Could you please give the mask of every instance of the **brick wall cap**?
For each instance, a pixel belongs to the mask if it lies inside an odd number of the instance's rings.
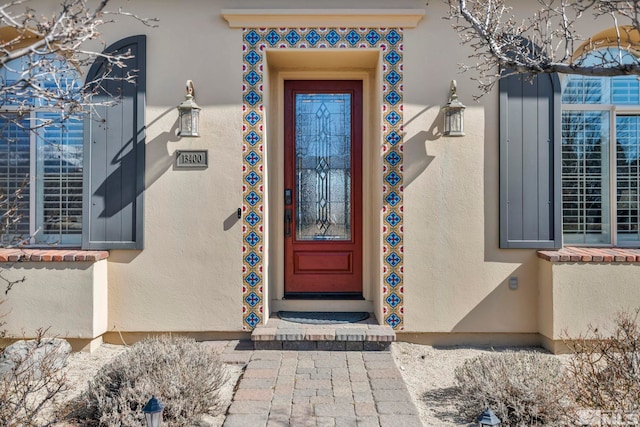
[[[640,263],[640,249],[615,248],[577,247],[567,247],[556,250],[541,250],[537,252],[538,257],[544,260],[554,263],[578,262],[587,263],[605,262],[606,263]]]
[[[95,262],[109,258],[109,251],[98,251],[74,249],[35,249],[13,248],[0,248],[0,262]]]

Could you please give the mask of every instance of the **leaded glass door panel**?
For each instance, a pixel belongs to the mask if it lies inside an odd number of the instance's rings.
[[[362,81],[285,81],[285,214],[284,218],[285,258],[285,296],[289,298],[316,296],[362,296]]]

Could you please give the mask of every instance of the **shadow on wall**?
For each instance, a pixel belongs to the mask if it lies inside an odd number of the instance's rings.
[[[240,213],[239,215],[237,211],[231,214],[224,220],[223,225],[223,230],[226,231],[230,230],[241,218],[241,214]]]
[[[404,174],[403,186],[407,187],[428,167],[435,157],[428,155],[427,150],[426,142],[439,139],[442,135],[439,125],[442,118],[442,114],[440,111],[431,125],[428,130],[419,132],[404,142],[403,146]],[[404,126],[406,126],[431,109],[440,107],[427,106],[409,120],[405,121]]]
[[[128,149],[135,141],[129,140],[125,146],[121,149],[109,160],[110,164],[117,167],[95,191],[94,195],[105,200],[103,211],[99,213],[99,217],[113,217],[126,207],[119,203],[107,202],[106,195],[119,191],[124,201],[133,199],[124,195],[136,192],[135,197],[139,196],[139,192],[136,188],[135,180],[122,180],[125,170],[135,170],[135,159],[136,148]],[[178,123],[177,119],[169,131],[160,134],[152,140],[147,142],[145,148],[146,163],[145,168],[145,189],[155,182],[172,164],[172,158],[167,149],[168,142],[179,140],[176,134]],[[167,114],[173,112],[176,108],[169,108],[147,126],[147,129]],[[119,200],[115,197],[109,200]]]
[[[173,157],[168,151],[167,146],[169,142],[177,142],[181,138],[177,135],[178,127],[178,119],[177,116],[170,130],[159,134],[152,140],[147,142],[146,149],[145,189],[149,187],[173,165]],[[151,128],[158,121],[168,114],[175,114],[176,108],[170,107],[154,120],[148,124],[147,128]]]
[[[176,118],[169,131],[163,132],[151,140],[146,140],[145,151],[145,189],[149,188],[160,176],[170,168],[173,162],[173,157],[169,154],[167,146],[169,142],[178,141],[177,131],[178,127],[178,121]],[[128,150],[127,154],[122,154],[128,146],[127,144],[110,161],[112,165],[117,165],[116,169],[109,175],[101,186],[97,188],[94,195],[105,198],[108,190],[113,194],[113,190],[117,189],[124,195],[126,191],[136,192],[135,182],[127,182],[128,188],[121,186],[122,181],[121,177],[123,168],[130,168],[135,161],[134,150]],[[129,263],[138,255],[140,251],[113,251],[108,261],[119,263]],[[105,209],[98,214],[102,217],[112,217],[126,207],[116,203],[105,204]],[[175,107],[170,107],[146,126],[148,130],[166,115],[175,112]],[[129,144],[134,143],[130,140]]]
[[[479,302],[453,327],[451,332],[464,333],[488,332],[497,333],[538,333],[537,297],[538,299],[537,270],[537,264],[534,259],[517,268],[510,274]],[[516,278],[518,283],[510,283],[512,278]]]

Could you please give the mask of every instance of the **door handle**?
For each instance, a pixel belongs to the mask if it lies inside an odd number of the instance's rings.
[[[292,215],[292,211],[290,208],[286,208],[288,209],[285,209],[285,218],[284,216],[285,224],[285,237],[291,237],[291,229]]]

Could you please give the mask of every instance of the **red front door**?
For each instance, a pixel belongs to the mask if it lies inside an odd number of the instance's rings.
[[[362,81],[285,81],[285,180],[285,297],[289,298],[314,296],[357,297],[362,295]]]

